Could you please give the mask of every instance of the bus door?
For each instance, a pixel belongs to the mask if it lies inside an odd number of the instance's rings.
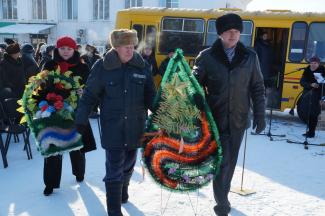
[[[259,57],[260,63],[261,68],[264,79],[264,83],[266,88],[266,92],[267,108],[280,109],[282,100],[283,81],[286,61],[286,55],[288,42],[289,28],[277,28],[261,27],[257,27],[255,33],[256,33],[254,47]]]

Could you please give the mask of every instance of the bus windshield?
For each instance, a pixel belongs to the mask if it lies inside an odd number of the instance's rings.
[[[325,29],[325,23],[313,23],[310,25],[310,29],[309,31],[307,47],[306,56],[306,60],[309,60],[312,56],[316,55],[320,58],[321,62],[325,62],[325,33],[324,35]]]

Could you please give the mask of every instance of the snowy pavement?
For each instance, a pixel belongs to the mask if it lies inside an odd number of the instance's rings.
[[[243,189],[251,189],[257,193],[247,196],[241,196],[230,192],[230,201],[232,205],[231,215],[235,216],[252,215],[266,216],[271,215],[292,215],[296,216],[305,215],[315,215],[320,216],[325,215],[325,147],[311,146],[306,151],[302,145],[290,144],[284,140],[271,142],[267,136],[261,136],[251,135],[249,129],[248,134],[244,182]],[[33,160],[27,160],[26,154],[22,149],[22,143],[11,143],[8,153],[9,168],[4,169],[0,159],[0,216],[12,215],[27,216],[66,216],[75,215],[82,216],[86,215],[97,216],[106,215],[105,187],[102,181],[105,171],[104,167],[105,155],[98,142],[98,150],[88,153],[87,160],[85,182],[77,183],[71,172],[70,158],[65,155],[60,189],[55,190],[51,196],[45,197],[42,193],[44,188],[42,176],[43,160],[32,142]],[[165,215],[170,216],[185,216],[196,215],[205,216],[214,215],[213,208],[214,202],[211,184],[191,194],[173,193],[162,188],[153,181],[147,172],[143,182],[141,165],[138,161],[130,186],[130,202],[123,206],[123,212],[125,216],[140,216],[144,215],[153,216]],[[286,134],[289,139],[300,141],[304,141],[302,134],[306,128],[296,117],[292,117],[285,113],[276,112],[276,118],[273,122],[272,133],[277,134]],[[242,147],[232,184],[233,188],[240,188],[242,169],[243,151]],[[325,131],[317,131],[315,139],[308,139],[309,143],[325,143]],[[96,122],[92,119],[92,125],[95,132],[97,134]],[[99,141],[98,134],[95,138]]]

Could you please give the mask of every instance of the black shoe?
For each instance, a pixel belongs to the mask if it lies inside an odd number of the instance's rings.
[[[43,192],[44,195],[47,196],[48,196],[53,193],[53,188],[51,187],[46,186]]]
[[[79,182],[83,182],[84,178],[84,176],[76,176],[76,181]]]
[[[313,132],[309,132],[308,130],[308,132],[303,134],[303,136],[306,136],[308,138],[314,138],[315,137],[315,133]]]
[[[214,207],[214,212],[217,214],[215,215],[222,216],[227,216],[231,209],[230,205],[217,205],[215,206]]]

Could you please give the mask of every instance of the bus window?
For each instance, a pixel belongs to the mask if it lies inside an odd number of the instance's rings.
[[[206,39],[206,46],[212,46],[213,42],[214,43],[218,36],[216,29],[216,20],[209,20],[208,23]]]
[[[240,41],[246,46],[251,46],[252,37],[253,25],[252,21],[243,21],[243,30],[241,34]],[[213,42],[214,43],[218,36],[216,28],[216,20],[209,20],[208,23],[208,25],[206,39],[206,46],[212,46]]]
[[[180,48],[184,51],[184,55],[188,55],[192,56],[197,55],[199,51],[201,51],[203,43],[204,35],[204,20],[200,19],[177,18],[173,18],[167,17],[169,18],[163,18],[161,27],[161,31],[159,45],[159,51],[162,53],[167,53],[169,49]]]
[[[156,35],[157,31],[156,27],[152,25],[148,25],[146,28],[146,44],[148,44],[152,46],[153,47],[157,46],[156,45]]]
[[[309,60],[312,56],[316,55],[320,58],[322,62],[325,62],[325,33],[324,35],[325,29],[325,23],[313,23],[311,24],[310,25],[307,47],[306,52],[306,60]]]
[[[304,55],[305,39],[306,39],[307,25],[305,22],[296,22],[292,25],[291,40],[289,54],[289,60],[293,62],[301,62],[303,59]]]
[[[252,21],[243,21],[243,30],[240,37],[240,41],[246,46],[251,46],[252,42],[253,23]]]
[[[138,41],[141,42],[143,37],[143,26],[139,24],[134,24],[132,28],[137,31]]]

